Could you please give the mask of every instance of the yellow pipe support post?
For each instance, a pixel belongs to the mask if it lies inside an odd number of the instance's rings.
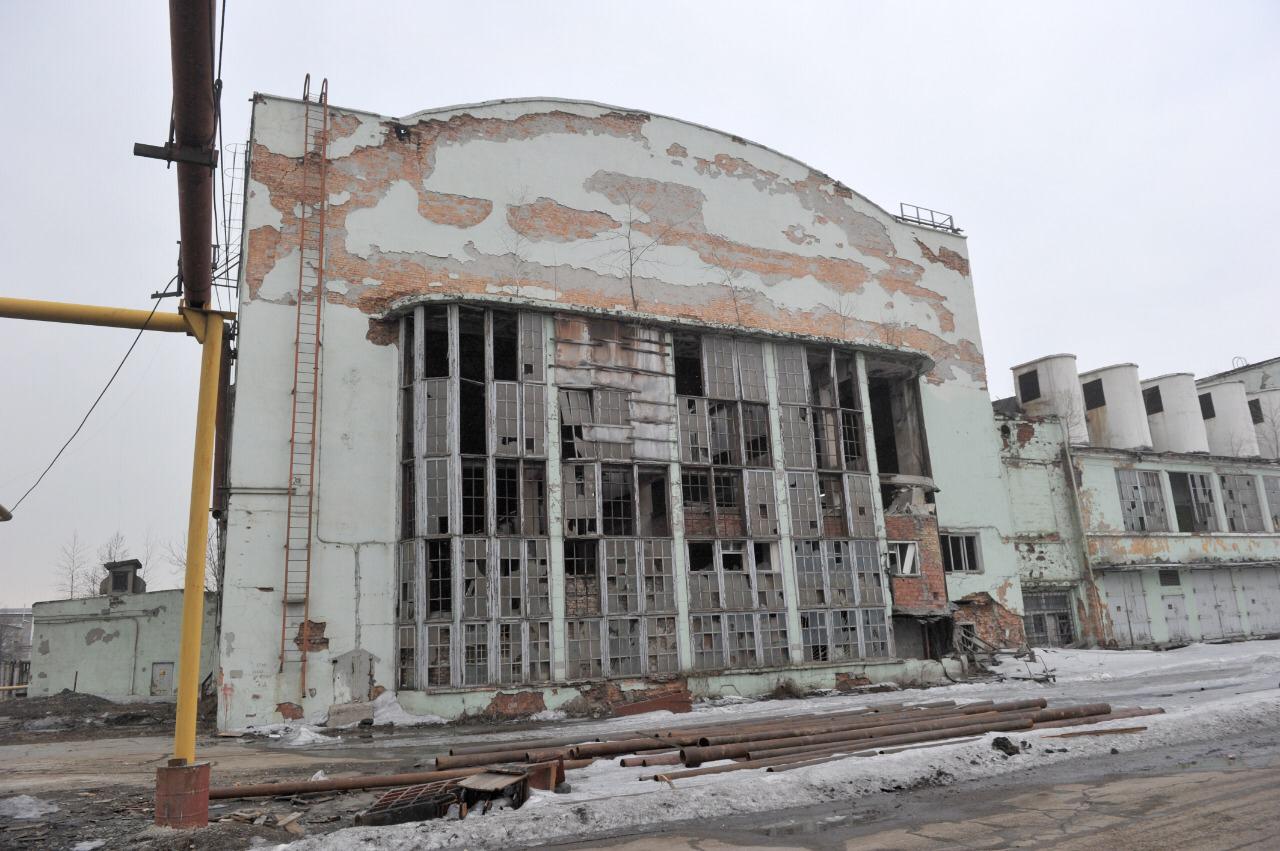
[[[204,313],[204,333],[196,335],[203,341],[192,474],[183,604],[182,631],[179,658],[174,758],[188,765],[194,763],[197,703],[198,699],[207,543],[218,386],[222,352],[223,318],[218,312]],[[185,311],[194,326],[198,315],[195,311]]]

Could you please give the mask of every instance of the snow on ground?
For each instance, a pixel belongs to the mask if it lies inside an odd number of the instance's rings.
[[[442,717],[435,715],[420,716],[411,714],[402,708],[393,692],[383,692],[373,702],[373,720],[375,725],[420,726],[445,724],[447,720]]]
[[[0,817],[12,819],[36,819],[58,811],[59,807],[55,804],[27,795],[19,795],[10,798],[0,799]]]
[[[737,720],[764,715],[814,714],[876,703],[953,698],[960,701],[1044,696],[1052,706],[1106,700],[1117,706],[1163,706],[1165,715],[1119,720],[1102,726],[1147,726],[1147,731],[1122,737],[1045,738],[1065,731],[1055,729],[1007,735],[1034,745],[1028,753],[1009,758],[991,748],[992,733],[972,741],[866,758],[855,757],[776,774],[753,770],[676,780],[673,787],[637,779],[655,769],[623,769],[612,759],[569,774],[572,792],[561,795],[537,791],[523,808],[455,821],[440,820],[383,828],[353,828],[291,844],[291,851],[334,851],[356,846],[384,850],[451,847],[502,848],[574,838],[631,826],[747,814],[853,799],[885,790],[979,779],[1082,758],[1106,757],[1113,746],[1132,751],[1212,738],[1221,735],[1280,725],[1280,640],[1223,645],[1194,645],[1170,652],[1128,651],[1038,650],[1058,681],[1045,685],[1028,680],[972,683],[872,697],[830,696],[805,700],[716,702],[682,716],[658,713],[579,725],[556,725],[539,732],[551,737],[567,731],[601,732]],[[1026,677],[1029,666],[1016,660],[1000,665],[1000,675]],[[505,735],[530,739],[540,734],[524,730]],[[432,736],[434,747],[445,747],[448,736]],[[1035,662],[1029,672],[1041,672],[1044,666]],[[485,742],[503,737],[484,735]]]

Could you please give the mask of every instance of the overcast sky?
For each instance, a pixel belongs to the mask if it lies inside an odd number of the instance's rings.
[[[244,141],[253,91],[299,97],[305,72],[329,79],[333,104],[400,116],[430,107],[518,96],[582,98],[671,115],[747,137],[823,170],[892,211],[901,200],[951,213],[967,234],[993,397],[1011,394],[1008,366],[1051,352],[1075,352],[1081,369],[1134,360],[1145,376],[1183,369],[1204,374],[1279,354],[1275,222],[1280,186],[1280,3],[918,3],[588,2],[435,3],[229,2],[223,70],[225,142]],[[0,3],[0,70],[4,142],[0,163],[0,242],[7,263],[0,294],[145,308],[176,269],[176,178],[162,163],[131,157],[132,142],[164,143],[171,95],[167,8],[163,2],[25,3]],[[118,529],[138,556],[149,536],[158,562],[164,542],[182,539],[189,487],[198,346],[177,335],[147,333],[79,439],[0,533],[0,606],[57,597],[59,548],[76,532],[90,553]],[[133,338],[130,331],[0,321],[0,504],[13,505],[69,434]],[[151,587],[173,586],[172,571],[161,565]]]

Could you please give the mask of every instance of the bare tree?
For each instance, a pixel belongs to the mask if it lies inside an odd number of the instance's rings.
[[[85,595],[87,587],[91,582],[92,572],[87,548],[78,536],[78,532],[73,532],[71,539],[61,546],[57,563],[58,581],[57,590],[70,600]]]
[[[1276,459],[1280,457],[1280,401],[1271,401],[1269,405],[1266,397],[1258,397],[1257,399],[1262,415],[1262,421],[1255,424],[1259,448],[1264,457]]]
[[[222,573],[220,567],[216,532],[210,528],[206,543],[204,586],[206,592],[216,593],[220,590]],[[184,534],[180,540],[168,542],[164,548],[164,558],[174,569],[176,578],[181,586],[185,584],[185,576],[187,561],[188,537]]]
[[[737,280],[743,272],[734,258],[712,251],[707,268],[717,273],[720,283],[728,289],[735,313],[735,323],[742,326],[741,303],[741,288]]]
[[[621,242],[618,247],[604,255],[613,258],[613,265],[627,280],[633,309],[638,309],[638,298],[635,286],[636,275],[642,262],[657,262],[644,259],[651,249],[662,242],[670,234],[689,220],[690,216],[670,223],[655,236],[650,238],[641,226],[652,219],[642,217],[637,205],[635,193],[628,188],[623,188],[618,191],[626,213],[621,228],[602,235],[596,238],[608,242]]]

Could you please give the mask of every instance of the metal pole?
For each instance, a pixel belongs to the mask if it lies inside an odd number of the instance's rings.
[[[205,313],[195,439],[191,484],[181,640],[179,659],[174,757],[188,765],[194,762],[196,717],[200,676],[200,656],[204,601],[204,586],[217,400],[222,349],[223,319],[219,313]],[[187,311],[194,324],[197,312]]]

